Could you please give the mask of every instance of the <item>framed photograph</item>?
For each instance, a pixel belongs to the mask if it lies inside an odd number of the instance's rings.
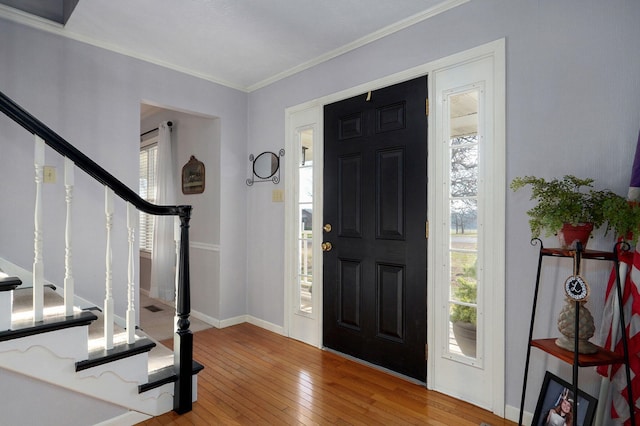
[[[573,411],[573,386],[569,383],[547,371],[545,375],[532,423],[533,426],[591,426],[596,408],[597,404],[597,400],[593,397],[580,390],[578,392],[578,400],[577,417]]]
[[[205,168],[204,164],[196,159],[195,156],[191,156],[189,161],[183,166],[182,173],[182,190],[183,194],[196,194],[203,193],[205,188]]]

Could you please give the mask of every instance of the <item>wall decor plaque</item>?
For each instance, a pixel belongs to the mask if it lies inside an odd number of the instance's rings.
[[[203,163],[199,161],[192,155],[187,163],[182,167],[182,190],[183,194],[196,194],[203,193],[205,188],[205,167]]]

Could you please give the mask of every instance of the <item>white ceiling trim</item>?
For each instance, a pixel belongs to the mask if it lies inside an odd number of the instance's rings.
[[[425,20],[470,1],[471,0],[447,0],[429,9],[404,19],[341,47],[283,72],[277,74],[256,84],[247,87],[246,90],[249,92],[259,89],[287,77],[351,51],[377,40],[406,28],[417,23]]]
[[[159,60],[155,58],[145,56],[117,46],[72,32],[66,29],[62,25],[10,7],[0,4],[0,18],[5,18],[12,21],[41,30],[111,51],[170,69],[242,91],[248,91],[245,87],[239,86],[227,81],[221,80],[209,75],[171,63]]]
[[[141,60],[215,83],[244,92],[251,92],[267,86],[273,83],[370,43],[470,1],[471,0],[446,0],[431,8],[400,21],[311,60],[249,86],[241,86],[189,68],[154,58],[145,56],[133,51],[79,34],[70,31],[60,24],[23,12],[5,5],[0,4],[0,17],[41,30]]]
[[[59,31],[64,28],[62,24],[42,18],[2,4],[0,4],[0,16],[9,20],[40,29],[51,32],[54,31]]]

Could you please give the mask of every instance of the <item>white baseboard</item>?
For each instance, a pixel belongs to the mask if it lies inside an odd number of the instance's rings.
[[[276,333],[280,335],[284,335],[284,328],[275,324],[257,318],[252,316],[248,315],[245,322],[252,324],[272,332]]]
[[[520,409],[519,407],[509,406],[511,405],[506,405],[505,410],[505,417],[506,419],[517,423],[519,419]],[[523,426],[530,426],[533,419],[533,414],[525,411],[523,414]]]
[[[247,322],[247,315],[242,315],[231,318],[230,318],[223,320],[218,320],[218,324],[217,328],[224,328],[236,325]]]
[[[277,325],[257,318],[250,315],[242,315],[227,319],[223,320],[217,320],[210,318],[209,320],[201,318],[199,318],[198,314],[193,314],[198,318],[213,325],[217,328],[224,328],[244,323],[249,323],[280,335],[284,335],[283,327]]]
[[[139,412],[134,411],[130,411],[121,415],[97,424],[96,426],[129,426],[137,424],[141,422],[152,418],[153,417]]]
[[[190,311],[190,316],[200,320],[217,328],[221,328],[219,324],[220,324],[220,320],[218,320],[212,317],[197,311]]]
[[[242,315],[222,320],[217,319],[197,311],[191,311],[190,315],[215,327],[216,328],[220,329],[244,323],[248,323],[278,334],[280,335],[284,335],[283,327],[257,318],[250,315]]]

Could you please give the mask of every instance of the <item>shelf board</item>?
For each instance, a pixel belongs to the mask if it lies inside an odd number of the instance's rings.
[[[594,250],[587,249],[581,252],[581,259],[588,259],[609,260],[614,261],[617,255],[613,252]],[[543,256],[566,257],[573,258],[577,250],[566,249],[560,248],[542,248],[541,252]]]
[[[583,367],[606,365],[624,363],[624,357],[613,352],[603,349],[605,348],[598,347],[598,352],[593,354],[579,354],[578,366]],[[536,347],[572,365],[574,361],[574,352],[559,347],[555,344],[556,338],[548,338],[546,339],[537,339],[531,341],[531,346]]]

